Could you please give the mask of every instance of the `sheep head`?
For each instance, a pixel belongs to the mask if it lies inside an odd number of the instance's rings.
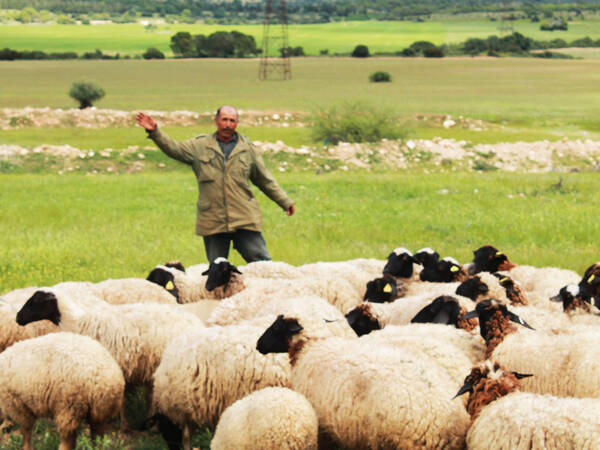
[[[585,291],[581,289],[579,285],[571,284],[560,289],[559,294],[550,298],[550,301],[559,302],[563,303],[563,311],[566,313],[572,313],[578,310],[584,311],[588,313],[592,312],[592,305],[597,306],[595,299],[587,295]]]
[[[179,301],[179,289],[177,288],[174,273],[171,271],[179,269],[171,268],[167,268],[167,266],[158,266],[149,273],[146,279],[151,282],[163,287]]]
[[[464,269],[462,267],[454,258],[447,257],[432,264],[425,263],[424,267],[419,276],[422,281],[437,282],[446,282],[463,281],[467,280],[468,276]]]
[[[58,307],[58,301],[54,293],[44,290],[38,290],[26,302],[16,316],[17,323],[22,326],[35,321],[44,320],[49,320],[58,326],[61,319],[61,314]]]
[[[474,256],[473,264],[471,268],[472,273],[478,273],[484,271],[490,272],[503,271],[507,271],[511,269],[515,266],[504,253],[500,251],[492,245],[484,245],[473,252]]]
[[[402,289],[399,293],[398,284],[394,278],[387,276],[375,279],[368,282],[366,286],[366,290],[362,301],[368,301],[378,303],[392,302],[402,294],[404,294],[406,290],[402,282],[399,282]]]
[[[420,311],[411,321],[411,323],[436,323],[456,326],[461,312],[460,306],[454,297],[444,295],[438,297]]]
[[[411,252],[403,248],[398,248],[388,255],[387,262],[383,270],[383,275],[390,275],[394,277],[409,278],[413,275],[413,264],[421,264],[412,256]]]
[[[287,318],[280,314],[273,323],[265,331],[258,340],[256,348],[261,354],[276,353],[285,353],[289,351],[292,338],[303,330],[303,328],[295,318]]]
[[[486,295],[489,291],[489,287],[483,282],[479,276],[473,276],[460,284],[457,288],[455,292],[457,294],[469,298],[474,301],[481,295]]]
[[[505,275],[495,272],[491,274],[497,278],[498,278],[500,285],[505,289],[507,297],[512,305],[527,305],[529,304],[519,285],[511,278]]]
[[[487,360],[475,366],[465,378],[464,383],[455,396],[460,396],[467,392],[471,393],[470,394],[466,407],[472,421],[478,416],[483,407],[497,399],[521,388],[520,379],[532,376],[531,374],[522,374],[515,372],[508,371],[499,364]]]
[[[495,299],[487,299],[477,303],[475,310],[461,316],[461,319],[468,319],[478,317],[480,326],[480,333],[486,344],[486,352],[488,357],[494,349],[504,338],[508,334],[516,332],[516,328],[511,322],[517,323],[528,328],[533,330],[533,328],[517,315],[508,310],[506,305]]]
[[[228,285],[233,273],[242,274],[239,270],[225,258],[219,257],[210,263],[209,268],[201,275],[207,275],[206,286],[207,291],[211,291],[218,287]]]
[[[356,333],[359,337],[372,331],[382,329],[376,317],[371,313],[369,304],[362,304],[350,311],[345,316],[347,321],[350,326]]]

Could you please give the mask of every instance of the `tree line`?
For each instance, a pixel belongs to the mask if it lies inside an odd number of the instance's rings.
[[[307,23],[326,22],[338,20],[401,20],[427,17],[432,14],[456,14],[476,12],[503,14],[508,18],[527,17],[550,17],[554,14],[570,14],[583,17],[584,13],[600,11],[600,0],[574,0],[570,2],[553,0],[540,0],[508,3],[502,0],[405,0],[401,2],[394,0],[287,0],[286,4],[289,23]],[[234,0],[227,2],[217,2],[210,0],[181,0],[168,2],[163,0],[31,0],[0,0],[0,9],[14,9],[19,10],[29,7],[54,13],[88,17],[94,15],[119,21],[132,21],[139,17],[158,16],[162,17],[177,16],[179,20],[185,21],[208,20],[223,23],[260,22],[263,16],[264,0],[250,1]]]
[[[377,53],[373,55],[389,55],[403,57],[416,57],[420,56],[436,58],[445,56],[468,55],[474,56],[484,54],[490,56],[531,56],[530,50],[540,50],[559,49],[569,47],[600,47],[600,39],[595,40],[589,37],[581,38],[568,42],[560,38],[544,41],[535,40],[515,32],[511,34],[499,37],[494,35],[484,38],[470,38],[460,44],[445,44],[438,46],[428,41],[415,41],[410,46],[395,52]],[[170,46],[176,58],[235,58],[254,57],[261,54],[261,49],[257,47],[254,37],[237,31],[217,31],[208,36],[200,35],[192,35],[188,32],[178,32],[171,37]],[[22,51],[5,48],[0,50],[0,60],[88,59],[128,59],[132,56],[109,55],[97,50],[79,55],[75,52],[46,53],[38,50]],[[359,43],[351,53],[338,55],[364,58],[372,56],[367,46]],[[279,55],[291,57],[305,56],[303,47],[279,48]],[[155,48],[148,48],[145,52],[134,57],[148,59],[165,59],[164,53]],[[564,55],[545,52],[543,57],[568,57]],[[329,55],[328,50],[321,50],[320,54],[324,56]]]

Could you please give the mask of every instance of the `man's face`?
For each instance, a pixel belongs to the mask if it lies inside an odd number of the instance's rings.
[[[217,127],[217,132],[219,139],[229,141],[233,136],[238,123],[237,113],[236,113],[235,109],[228,107],[222,107],[219,116],[215,116],[214,120]]]

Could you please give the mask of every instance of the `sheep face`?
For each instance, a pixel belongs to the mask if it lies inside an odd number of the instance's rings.
[[[388,274],[395,277],[410,278],[413,273],[413,264],[420,264],[413,256],[406,252],[399,254],[392,252],[388,256],[386,265],[383,270],[383,275]]]
[[[297,319],[291,318],[286,318],[282,315],[279,315],[272,325],[263,333],[257,342],[256,348],[261,354],[276,353],[285,353],[289,351],[290,343],[291,338],[300,332],[304,328],[298,323]]]
[[[478,273],[484,271],[490,272],[503,271],[507,271],[516,266],[509,260],[507,256],[492,245],[485,245],[474,251],[473,269],[473,273]]]
[[[179,301],[179,291],[175,284],[174,275],[170,272],[162,268],[158,267],[151,271],[146,280],[159,285],[166,289],[170,293]]]
[[[594,299],[586,295],[578,285],[571,284],[563,287],[556,296],[550,298],[550,301],[559,302],[563,303],[563,312],[573,312],[580,309],[586,312],[591,312],[591,304],[595,303]]]
[[[379,303],[391,302],[399,296],[397,284],[394,278],[388,277],[381,278],[377,278],[368,282],[366,287],[366,291],[363,298],[363,301],[369,301]]]
[[[433,264],[425,264],[423,269],[420,274],[421,281],[438,282],[444,282],[465,281],[468,277],[464,270],[457,261],[456,261],[451,258],[445,258]]]
[[[366,305],[360,305],[349,312],[345,316],[348,323],[358,336],[361,336],[369,333],[372,331],[382,329],[377,319],[369,312],[369,306],[365,304]]]
[[[506,306],[496,299],[487,299],[478,303],[475,310],[460,317],[463,319],[468,319],[478,317],[480,326],[480,333],[482,337],[488,344],[488,351],[490,341],[495,340],[502,339],[505,334],[515,331],[515,327],[509,323],[514,322],[533,330],[533,328],[517,315],[508,310]]]
[[[499,279],[499,284],[505,289],[507,297],[513,305],[518,304],[527,306],[528,302],[518,284],[514,280],[509,277],[496,272],[492,273],[492,275]]]
[[[508,371],[497,363],[492,363],[488,360],[472,368],[470,374],[466,376],[464,384],[459,390],[456,396],[469,392],[470,394],[466,407],[473,421],[477,417],[482,408],[493,401],[512,392],[521,388],[519,380],[523,378],[533,376],[530,374],[523,374]]]
[[[411,321],[411,323],[433,323],[451,325],[456,325],[460,316],[461,310],[457,300],[450,296],[440,296],[435,299],[418,313]]]
[[[600,298],[600,276],[592,272],[597,269],[595,264],[590,268],[588,270],[580,282],[579,286],[582,292],[586,297]]]
[[[230,280],[233,272],[240,274],[242,273],[232,264],[224,258],[218,258],[210,263],[209,268],[201,275],[207,275],[206,287],[207,291],[211,291],[220,286],[226,285]]]
[[[479,276],[474,276],[465,281],[458,286],[455,292],[457,294],[469,298],[474,301],[478,297],[481,295],[485,295],[489,290],[488,286],[483,282],[481,280]]]
[[[424,266],[429,265],[433,265],[439,261],[439,253],[430,248],[423,248],[415,253],[414,258],[418,263]]]
[[[61,316],[58,306],[58,302],[56,296],[52,293],[47,291],[39,290],[34,293],[32,297],[28,299],[21,309],[17,314],[16,319],[17,323],[22,326],[35,321],[44,320],[49,320],[58,326],[60,322]]]

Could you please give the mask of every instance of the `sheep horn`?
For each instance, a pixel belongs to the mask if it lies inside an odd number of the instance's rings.
[[[457,393],[453,398],[454,399],[461,395],[462,395],[467,392],[471,392],[473,390],[473,386],[469,382],[465,382],[465,384],[461,387]]]
[[[532,374],[523,374],[513,371],[513,375],[518,379],[520,379],[535,376]]]

